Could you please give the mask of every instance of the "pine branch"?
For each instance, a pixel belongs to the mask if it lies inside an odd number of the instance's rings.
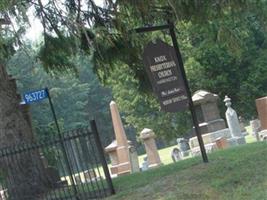
[[[8,19],[4,18],[0,18],[0,26],[3,25],[10,25],[11,23],[12,22]]]

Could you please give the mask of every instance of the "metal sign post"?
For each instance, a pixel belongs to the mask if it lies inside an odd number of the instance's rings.
[[[173,23],[169,21],[168,23],[169,27],[169,29],[172,40],[173,45],[176,52],[179,64],[184,82],[185,86],[189,99],[189,106],[192,117],[193,123],[195,127],[196,133],[198,140],[202,156],[204,162],[206,163],[208,162],[208,158],[206,152],[202,136],[200,130],[195,109],[193,104],[192,97],[188,82],[187,80],[185,71],[182,59],[181,54],[179,50],[178,44],[175,33],[174,29],[174,25]]]
[[[29,104],[43,100],[47,98],[48,98],[50,106],[55,123],[59,137],[61,138],[60,142],[61,146],[63,149],[63,155],[65,159],[67,164],[67,168],[70,174],[70,179],[71,183],[73,186],[76,200],[80,200],[80,198],[78,195],[78,191],[76,187],[74,179],[72,175],[75,172],[73,172],[69,162],[68,161],[68,156],[66,152],[67,152],[64,142],[64,138],[63,134],[61,134],[55,111],[54,108],[49,92],[48,88],[43,89],[29,92],[23,94],[24,102],[22,103]]]
[[[64,138],[60,131],[59,125],[57,119],[53,104],[50,96],[48,88],[45,88],[51,109],[53,116],[60,139],[61,138],[60,142],[63,149],[63,154],[66,160],[67,161],[68,161],[67,151],[65,145],[63,141]],[[79,196],[78,195],[78,191],[75,185],[75,182],[73,176],[71,175],[75,173],[73,172],[69,162],[66,162],[67,163],[67,167],[70,174],[70,179],[71,183],[74,187],[74,191],[76,199],[76,200],[80,200]]]
[[[45,88],[45,89],[49,102],[52,113],[55,123],[57,130],[59,135],[61,135],[60,129],[59,126],[56,115],[52,101],[50,96],[48,88]]]
[[[140,33],[142,33],[156,31],[167,29],[168,29],[172,40],[174,50],[178,61],[178,65],[175,65],[177,68],[176,72],[173,71],[174,77],[177,72],[180,72],[179,76],[176,75],[176,77],[182,76],[181,77],[183,83],[181,87],[181,85],[177,85],[177,91],[181,88],[182,93],[184,88],[187,98],[183,100],[188,101],[188,105],[192,116],[192,120],[194,125],[200,148],[202,156],[203,162],[207,163],[208,162],[208,158],[206,152],[203,140],[198,123],[195,110],[192,99],[191,93],[187,79],[180,51],[179,50],[178,44],[175,33],[174,28],[174,24],[168,20],[168,24],[166,25],[150,27],[146,27],[140,28],[135,29],[135,32]],[[161,94],[167,94],[169,93],[164,91],[168,91],[168,86],[164,87],[164,90],[160,89],[157,86],[153,85],[155,82],[153,78],[153,74],[152,74],[153,68],[151,68],[151,62],[144,63],[149,63],[150,65],[150,69],[152,69],[152,71],[148,72],[149,77],[154,91],[158,96],[161,103],[162,99],[160,98]],[[171,110],[172,106],[168,107],[170,108],[165,109],[167,112],[171,112]],[[178,103],[172,105],[181,105],[183,105],[180,107],[184,108],[184,104],[176,104]],[[179,111],[179,107],[173,110],[175,111]],[[168,101],[172,103],[174,101]],[[163,110],[165,108],[162,106]],[[163,69],[165,69],[168,67],[164,66],[167,67]],[[164,93],[161,92],[166,92]]]

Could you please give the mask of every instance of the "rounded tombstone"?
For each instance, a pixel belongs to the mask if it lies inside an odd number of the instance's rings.
[[[188,151],[190,148],[188,142],[185,138],[177,138],[177,143],[180,150],[180,151],[184,152],[182,151]]]
[[[171,153],[171,155],[173,162],[176,162],[182,159],[181,157],[181,153],[179,149],[178,148],[174,148]]]

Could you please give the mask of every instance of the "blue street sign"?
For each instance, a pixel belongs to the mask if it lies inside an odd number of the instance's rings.
[[[44,99],[48,98],[48,96],[47,89],[39,89],[41,90],[31,91],[23,94],[23,99],[25,103],[25,104],[29,104],[40,101]]]

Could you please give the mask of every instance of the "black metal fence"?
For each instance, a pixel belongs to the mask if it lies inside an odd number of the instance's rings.
[[[76,200],[99,199],[115,193],[105,159],[103,149],[98,134],[95,122],[91,120],[91,130],[88,128],[79,129],[59,135],[51,137],[47,139],[32,143],[26,143],[3,149],[0,149],[0,185],[0,200]]]

